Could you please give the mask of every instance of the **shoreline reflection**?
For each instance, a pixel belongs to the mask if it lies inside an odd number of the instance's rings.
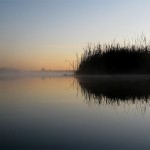
[[[104,104],[105,105],[112,105],[119,106],[124,104],[132,105],[130,104],[144,105],[144,109],[146,109],[145,106],[146,105],[150,102],[150,77],[148,76],[98,76],[94,77],[84,76],[79,76],[78,78],[77,76],[77,81],[81,89],[81,93],[85,98],[85,99],[88,104],[92,104],[94,103],[100,105]]]

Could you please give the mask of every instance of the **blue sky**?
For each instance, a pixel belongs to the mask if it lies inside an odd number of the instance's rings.
[[[88,42],[96,43],[111,42],[114,38],[117,41],[122,41],[129,38],[130,39],[135,38],[143,32],[149,40],[150,38],[150,29],[149,31],[150,23],[150,0],[0,0],[0,66],[21,68],[26,69],[39,69],[43,67],[54,69],[69,69],[64,59],[73,60],[77,51],[80,55],[83,51],[83,47],[85,47]]]

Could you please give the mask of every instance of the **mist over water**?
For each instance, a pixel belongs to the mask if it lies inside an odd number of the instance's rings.
[[[114,76],[88,77],[79,77],[75,78],[67,74],[67,76],[61,73],[61,74],[54,76],[31,76],[24,76],[11,79],[10,76],[6,78],[0,78],[0,123],[1,121],[0,130],[0,149],[81,149],[146,149],[150,148],[149,140],[150,134],[150,107],[149,103],[150,93],[150,78],[147,76],[134,76],[130,77],[126,76]]]
[[[15,79],[19,78],[23,78],[28,77],[26,78],[31,78],[40,77],[38,78],[42,77],[40,78],[55,77],[60,77],[69,76],[73,76],[73,72],[71,71],[7,71],[3,72],[0,72],[0,80],[7,79],[17,78]]]

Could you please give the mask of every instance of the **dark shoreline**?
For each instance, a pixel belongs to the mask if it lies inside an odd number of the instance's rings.
[[[120,74],[122,75],[118,74],[106,74],[104,75],[100,74],[98,75],[75,75],[76,78],[83,78],[81,77],[90,78],[88,77],[93,78],[118,78],[116,77],[123,78],[136,78],[134,77],[139,78],[150,78],[150,74]]]

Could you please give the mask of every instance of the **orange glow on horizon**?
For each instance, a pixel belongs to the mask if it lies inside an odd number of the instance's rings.
[[[41,68],[45,68],[47,70],[70,70],[72,69],[70,66],[69,62],[65,61],[66,60],[70,61],[71,62],[76,61],[76,50],[82,50],[82,46],[80,45],[64,45],[52,46],[50,45],[46,47],[40,47],[41,46],[37,45],[38,46],[32,49],[28,49],[26,52],[24,48],[17,53],[12,53],[10,56],[10,53],[2,53],[4,54],[0,56],[0,67],[13,68],[15,68],[21,70],[41,70]],[[15,51],[15,47],[14,49],[10,49],[13,51]],[[79,55],[80,57],[80,52]]]
[[[71,62],[75,60],[72,56],[72,58],[70,57],[66,57],[66,58],[64,57],[59,56],[57,57],[52,57],[52,56],[48,58],[47,56],[39,56],[37,60],[37,58],[32,58],[28,59],[28,60],[27,62],[25,58],[20,59],[22,58],[11,59],[2,64],[2,62],[0,67],[13,68],[19,69],[22,70],[41,70],[41,68],[43,68],[47,70],[68,70],[72,68],[70,67],[68,62],[64,61],[67,60],[69,60]],[[69,58],[71,59],[66,59]]]

